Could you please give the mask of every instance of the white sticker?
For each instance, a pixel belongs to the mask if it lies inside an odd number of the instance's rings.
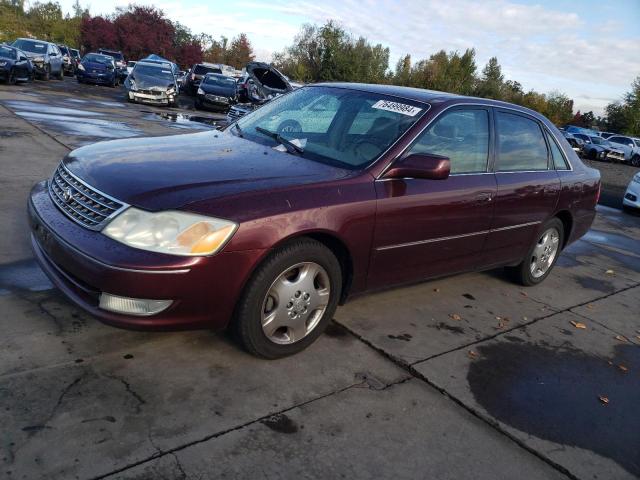
[[[162,73],[170,74],[173,72],[166,70],[162,70]]]
[[[393,112],[398,113],[412,117],[419,113],[422,109],[411,105],[388,101],[386,100],[378,100],[372,107],[372,108],[384,110]]]
[[[46,46],[43,44],[35,44],[33,45],[37,48],[43,48]]]

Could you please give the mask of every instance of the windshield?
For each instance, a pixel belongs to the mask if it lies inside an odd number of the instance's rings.
[[[204,80],[204,84],[208,85],[219,86],[229,88],[235,88],[236,83],[235,79],[228,77],[216,75],[207,75]]]
[[[47,45],[46,43],[29,40],[23,39],[17,39],[12,45],[24,51],[32,53],[37,53],[46,54],[47,50]]]
[[[119,61],[123,59],[123,55],[121,53],[104,50],[105,51],[101,50],[99,53],[113,57],[114,59]]]
[[[109,56],[102,55],[96,54],[87,54],[83,59],[82,63],[88,62],[97,63],[105,65],[109,65],[113,63],[113,58]]]
[[[16,51],[15,49],[4,46],[0,46],[0,57],[12,59],[16,59],[17,57]]]
[[[208,67],[201,65],[197,65],[194,70],[194,74],[201,75],[203,75],[207,73],[222,73],[221,69]]]
[[[597,145],[603,145],[607,144],[606,140],[604,140],[599,137],[590,137],[588,138],[592,141],[591,142]]]
[[[63,55],[69,55],[69,51],[68,51],[67,47],[63,46],[59,46],[59,48]]]
[[[160,65],[150,65],[136,64],[132,73],[132,75],[140,75],[151,76],[159,78],[173,81],[174,77],[172,71]]]
[[[131,68],[135,66],[136,64],[136,62],[134,61],[130,61],[127,63],[127,67],[131,67]]]
[[[640,147],[640,139],[634,139],[634,142],[637,147]]]
[[[79,51],[75,49],[71,49],[72,56],[76,58],[80,56],[79,53]]]
[[[428,105],[409,100],[378,94],[334,87],[314,87],[308,86],[277,98],[237,121],[240,129],[230,128],[231,132],[260,143],[276,146],[286,143],[294,146],[297,153],[306,158],[351,169],[364,168],[375,160],[417,121],[428,110]],[[283,142],[276,139],[277,134]],[[285,146],[279,146],[280,151]]]

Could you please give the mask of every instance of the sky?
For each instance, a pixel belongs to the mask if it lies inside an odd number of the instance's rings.
[[[258,60],[270,61],[272,55],[290,44],[303,23],[323,23],[331,18],[356,36],[364,36],[373,44],[380,43],[390,48],[392,68],[400,57],[408,53],[417,61],[443,49],[448,51],[475,48],[479,72],[491,56],[497,56],[506,79],[518,80],[526,90],[533,89],[541,92],[560,91],[575,99],[574,109],[602,114],[607,103],[621,99],[635,78],[640,75],[640,0],[538,0],[417,0],[411,1],[371,0],[271,0],[267,2],[235,0],[159,0],[155,1],[137,0],[138,4],[153,5],[163,10],[168,17],[189,27],[193,33],[205,32],[217,37],[221,35],[231,38],[242,32],[248,33]],[[88,6],[92,15],[112,13],[117,6],[127,6],[130,0],[81,0],[82,6]],[[69,13],[74,0],[61,0],[62,9]]]

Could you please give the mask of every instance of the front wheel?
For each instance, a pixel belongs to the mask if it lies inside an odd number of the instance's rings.
[[[640,155],[635,155],[631,160],[631,165],[635,167],[640,167]]]
[[[46,64],[44,68],[45,71],[42,78],[45,81],[49,81],[51,76],[51,69],[50,65]]]
[[[275,250],[258,268],[250,280],[237,306],[233,327],[238,338],[247,351],[257,356],[270,359],[280,358],[302,351],[320,336],[333,316],[341,293],[342,275],[340,264],[332,252],[324,245],[311,239],[300,239],[289,243]]]
[[[15,69],[13,68],[11,68],[6,79],[6,83],[10,85],[15,85],[16,83],[16,78]]]
[[[517,266],[508,268],[507,270],[515,281],[525,286],[531,286],[541,283],[549,274],[553,268],[556,262],[562,247],[564,239],[564,228],[562,223],[558,218],[554,218],[545,223],[522,263]]]
[[[56,78],[57,78],[57,80],[63,81],[64,79],[64,70],[62,66],[61,66]]]

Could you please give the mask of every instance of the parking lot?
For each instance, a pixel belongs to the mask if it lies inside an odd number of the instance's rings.
[[[525,288],[512,284],[500,270],[458,276],[356,298],[339,309],[325,336],[299,355],[276,361],[259,360],[241,351],[226,334],[207,331],[159,333],[125,331],[104,325],[74,306],[52,287],[31,256],[26,215],[27,194],[34,182],[47,178],[68,150],[97,141],[146,135],[171,135],[214,128],[225,123],[223,115],[195,111],[188,98],[181,99],[180,109],[163,109],[125,103],[123,89],[82,85],[68,79],[13,87],[0,86],[0,216],[4,234],[0,242],[0,373],[2,476],[7,478],[152,479],[195,478],[338,478],[537,479],[548,478],[619,479],[640,477],[640,217],[602,204],[590,233],[564,251],[552,275],[537,287]],[[625,165],[591,163],[604,171],[603,199],[615,207],[617,191],[638,170]]]

